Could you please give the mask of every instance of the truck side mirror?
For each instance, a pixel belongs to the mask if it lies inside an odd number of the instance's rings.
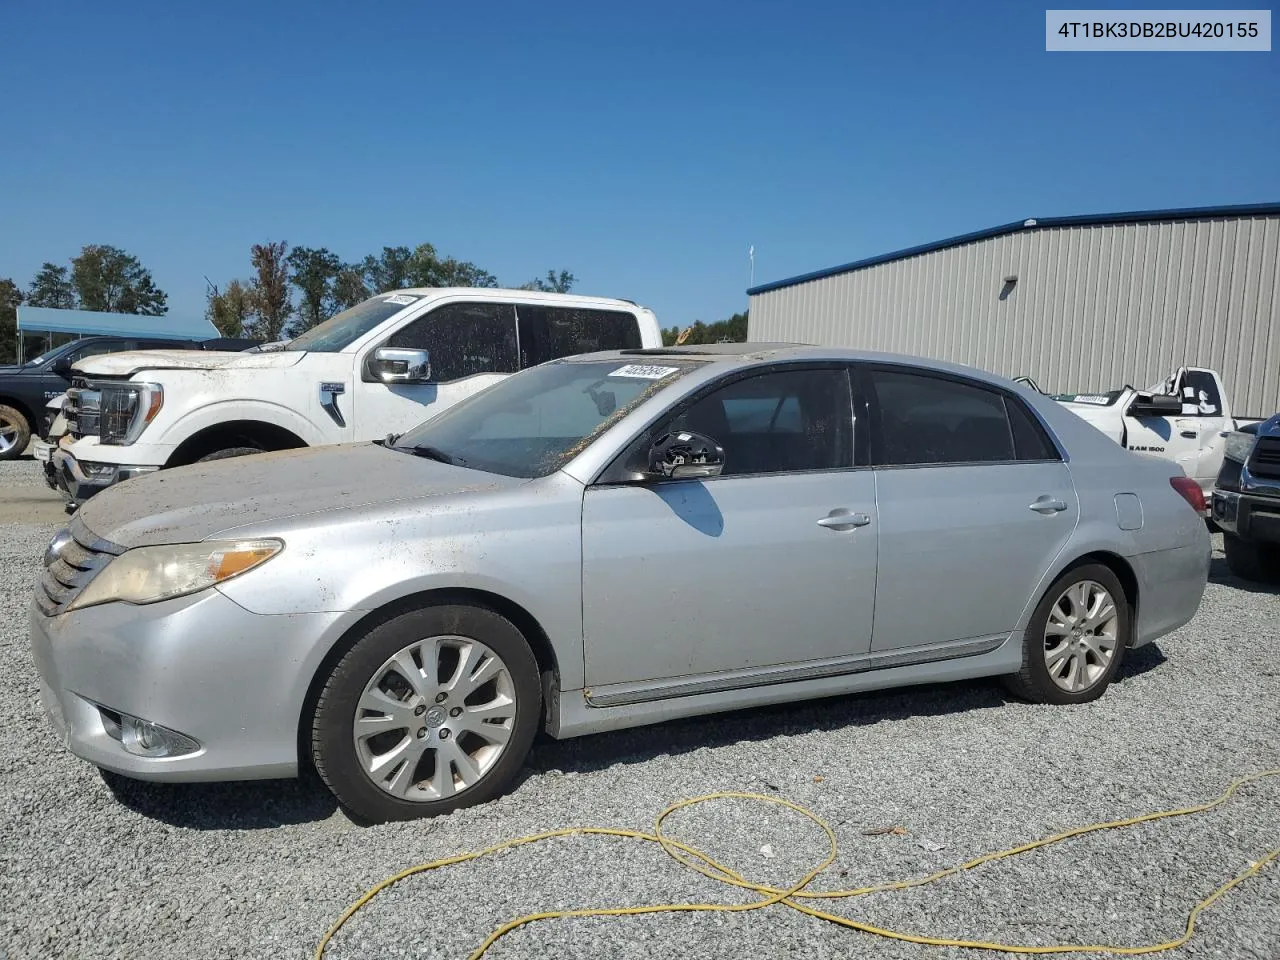
[[[659,479],[711,478],[721,474],[725,461],[724,450],[717,442],[709,437],[687,431],[677,431],[660,437],[652,444],[649,454],[648,471],[651,478]]]
[[[431,370],[428,351],[423,350],[381,347],[376,349],[370,364],[370,372],[381,381],[388,384],[408,384],[430,382]]]
[[[55,360],[50,369],[52,372],[61,376],[67,377],[71,374],[72,364],[73,361],[65,355]]]
[[[1138,417],[1155,417],[1178,416],[1182,415],[1183,405],[1182,401],[1178,396],[1164,395],[1153,395],[1149,397],[1138,396],[1130,405],[1127,415]]]

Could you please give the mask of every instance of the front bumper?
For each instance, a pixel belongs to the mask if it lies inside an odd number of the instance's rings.
[[[294,777],[298,769],[298,725],[309,684],[327,649],[359,614],[322,613],[284,616],[253,615],[214,589],[149,605],[109,603],[47,618],[33,603],[29,613],[30,640],[46,713],[62,741],[74,755],[98,766],[139,780],[196,781]],[[144,757],[127,752],[111,719],[113,711],[146,719],[192,738],[199,745],[193,752],[177,757]]]
[[[1212,517],[1216,525],[1223,530],[1247,540],[1270,543],[1280,543],[1280,496],[1267,497],[1246,493],[1215,489],[1212,498]]]
[[[65,448],[60,446],[52,448],[49,461],[45,468],[47,482],[63,494],[69,505],[77,507],[96,494],[119,482],[159,470],[158,466],[81,462]]]

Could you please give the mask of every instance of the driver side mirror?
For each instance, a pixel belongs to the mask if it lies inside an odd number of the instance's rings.
[[[1183,401],[1177,396],[1156,394],[1149,397],[1138,397],[1131,403],[1127,412],[1129,416],[1142,417],[1147,416],[1154,417],[1177,416],[1181,415],[1183,407]]]
[[[709,478],[721,475],[725,460],[723,448],[711,438],[687,431],[677,431],[658,438],[651,447],[649,452],[648,473],[652,478],[663,479]]]
[[[73,362],[70,358],[63,356],[54,361],[50,369],[54,373],[65,377],[70,376]]]
[[[408,384],[429,382],[431,375],[431,369],[428,352],[424,350],[381,347],[376,349],[369,365],[371,373],[385,384]]]

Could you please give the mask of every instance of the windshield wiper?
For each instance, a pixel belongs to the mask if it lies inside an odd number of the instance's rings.
[[[427,445],[399,448],[404,449],[416,456],[423,457],[450,465],[465,465],[466,461],[445,452],[436,447]]]

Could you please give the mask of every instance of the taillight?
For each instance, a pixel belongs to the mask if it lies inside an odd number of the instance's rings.
[[[1188,503],[1197,513],[1203,514],[1207,509],[1206,503],[1203,492],[1198,482],[1187,476],[1170,477],[1170,484]]]

